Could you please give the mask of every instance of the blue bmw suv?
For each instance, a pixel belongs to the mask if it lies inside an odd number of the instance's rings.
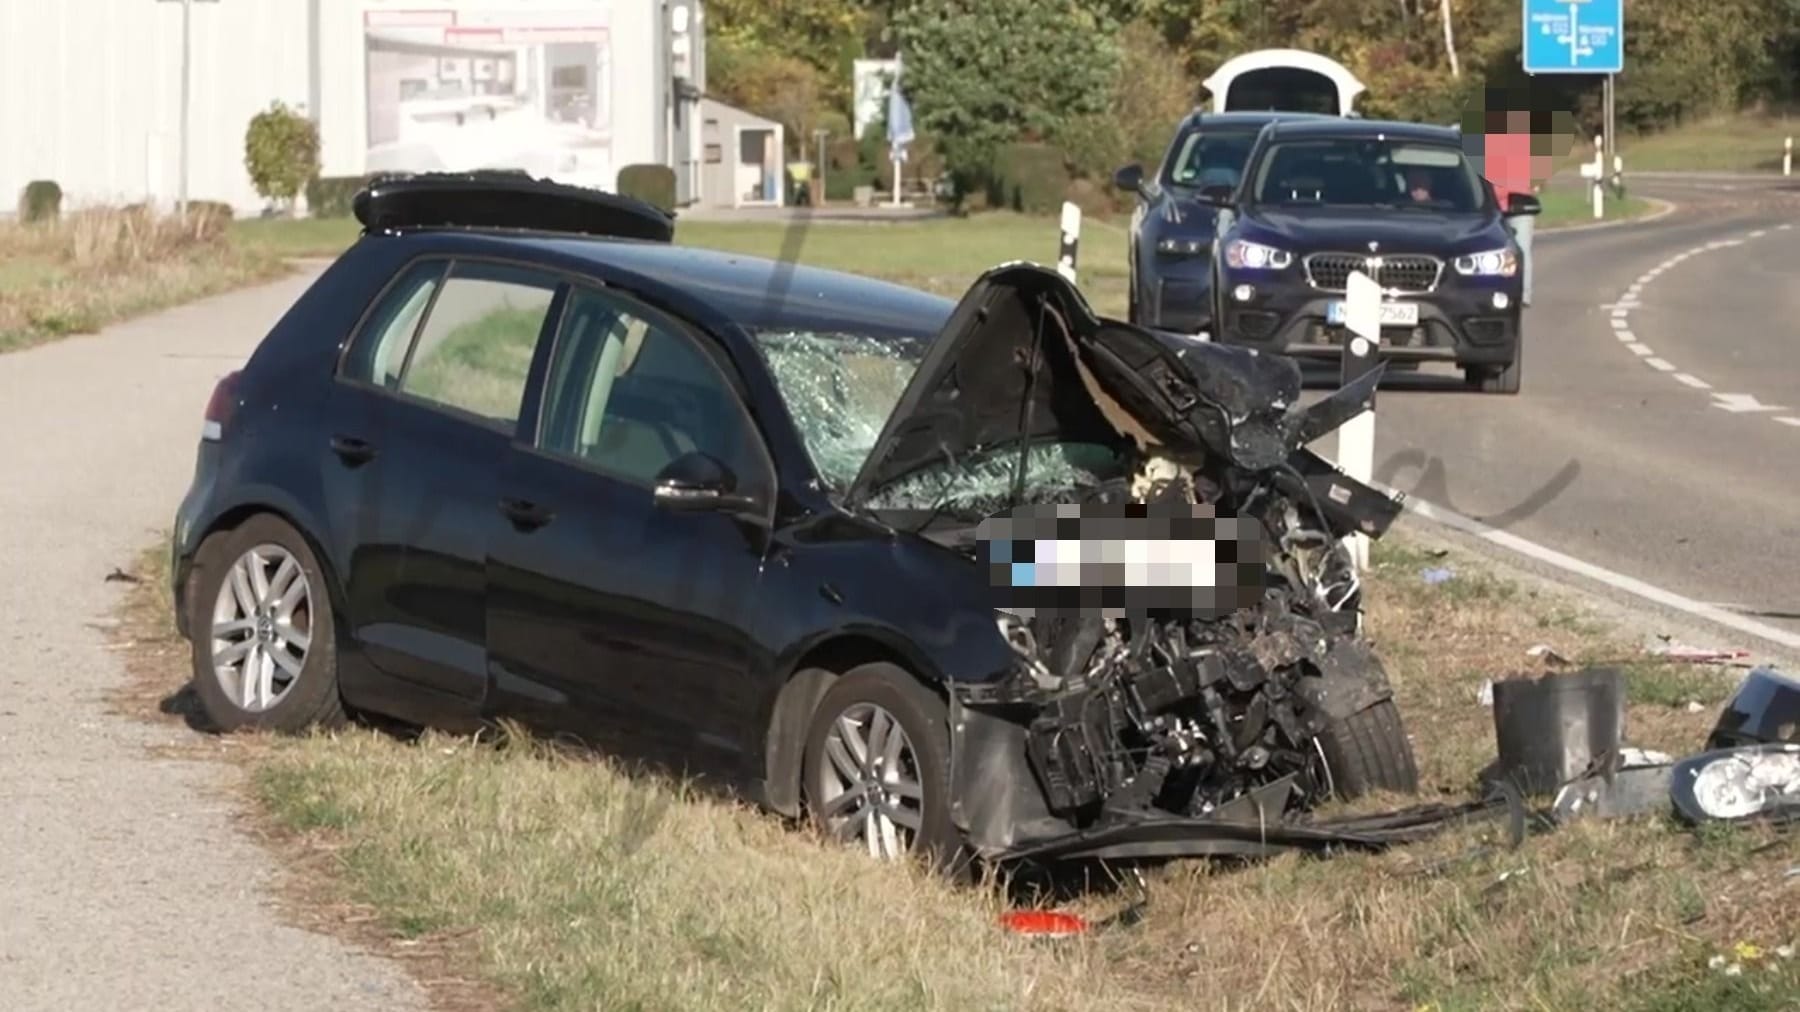
[[[1259,133],[1236,189],[1200,194],[1221,213],[1210,266],[1215,340],[1303,358],[1338,360],[1346,336],[1345,301],[1349,275],[1360,271],[1382,286],[1380,359],[1400,365],[1444,362],[1460,367],[1470,388],[1516,395],[1522,376],[1521,250],[1506,221],[1512,216],[1538,214],[1541,206],[1531,194],[1514,195],[1503,209],[1493,188],[1466,159],[1459,129],[1399,122],[1319,118],[1271,123]]]

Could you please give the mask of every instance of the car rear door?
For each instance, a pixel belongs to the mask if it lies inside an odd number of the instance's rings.
[[[498,492],[504,504],[488,535],[488,633],[492,715],[516,715],[539,727],[575,735],[593,744],[682,768],[739,778],[755,767],[757,674],[769,666],[758,647],[759,587],[775,489],[773,461],[739,394],[730,362],[707,335],[614,289],[578,286],[569,297],[549,362],[534,427],[507,452]],[[682,507],[658,502],[656,479],[680,459],[691,466],[701,453],[729,471],[747,504],[721,509]]]
[[[498,501],[497,478],[520,415],[534,350],[559,300],[560,277],[532,268],[480,260],[435,257],[416,261],[382,294],[346,354],[328,416],[327,486],[335,487],[333,528],[347,539],[346,616],[359,651],[352,663],[368,664],[376,678],[348,678],[346,691],[374,695],[364,704],[444,723],[477,713],[486,689],[486,535]]]

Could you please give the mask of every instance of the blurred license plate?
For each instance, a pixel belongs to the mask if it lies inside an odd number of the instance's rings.
[[[1416,303],[1404,302],[1382,302],[1380,306],[1380,322],[1382,326],[1417,326],[1419,319],[1419,307]],[[1346,307],[1345,301],[1339,300],[1328,303],[1327,322],[1336,326],[1345,323]]]

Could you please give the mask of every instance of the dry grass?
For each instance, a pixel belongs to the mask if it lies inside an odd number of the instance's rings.
[[[1072,942],[1041,944],[1007,938],[993,921],[1008,899],[999,888],[956,888],[914,870],[878,866],[763,815],[669,781],[518,738],[488,741],[429,734],[409,742],[364,728],[338,734],[204,746],[247,764],[269,840],[302,869],[289,891],[296,919],[407,959],[444,1007],[474,1007],[500,1000],[525,1009],[1555,1009],[1735,1010],[1800,1008],[1800,962],[1774,953],[1800,936],[1800,838],[1751,827],[1694,832],[1661,816],[1568,826],[1509,850],[1496,827],[1470,827],[1387,855],[1277,860],[1247,867],[1186,864],[1150,872],[1146,921]],[[1492,716],[1474,697],[1482,681],[1541,669],[1524,651],[1539,641],[1572,658],[1628,661],[1630,740],[1680,753],[1698,745],[1730,683],[1727,675],[1633,659],[1574,602],[1526,592],[1459,556],[1436,557],[1403,542],[1379,545],[1371,586],[1371,628],[1390,663],[1430,792],[1462,795],[1492,752]],[[117,636],[129,649],[135,677],[117,701],[126,711],[177,711],[187,676],[186,647],[171,634],[160,552],[148,558]],[[1119,909],[1120,895],[1091,892],[1070,907],[1096,916]],[[1743,969],[1734,977],[1706,964],[1720,953]],[[1455,576],[1427,585],[1420,571],[1447,565]]]
[[[268,250],[234,243],[223,219],[206,214],[160,215],[139,207],[74,211],[49,224],[27,225],[12,221],[0,224],[0,350],[12,350],[75,334],[88,333],[119,320],[279,275],[285,268],[281,259]]]

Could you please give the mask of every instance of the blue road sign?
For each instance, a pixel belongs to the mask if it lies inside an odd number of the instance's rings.
[[[1522,0],[1523,32],[1523,66],[1527,73],[1615,74],[1623,69],[1623,0]]]

